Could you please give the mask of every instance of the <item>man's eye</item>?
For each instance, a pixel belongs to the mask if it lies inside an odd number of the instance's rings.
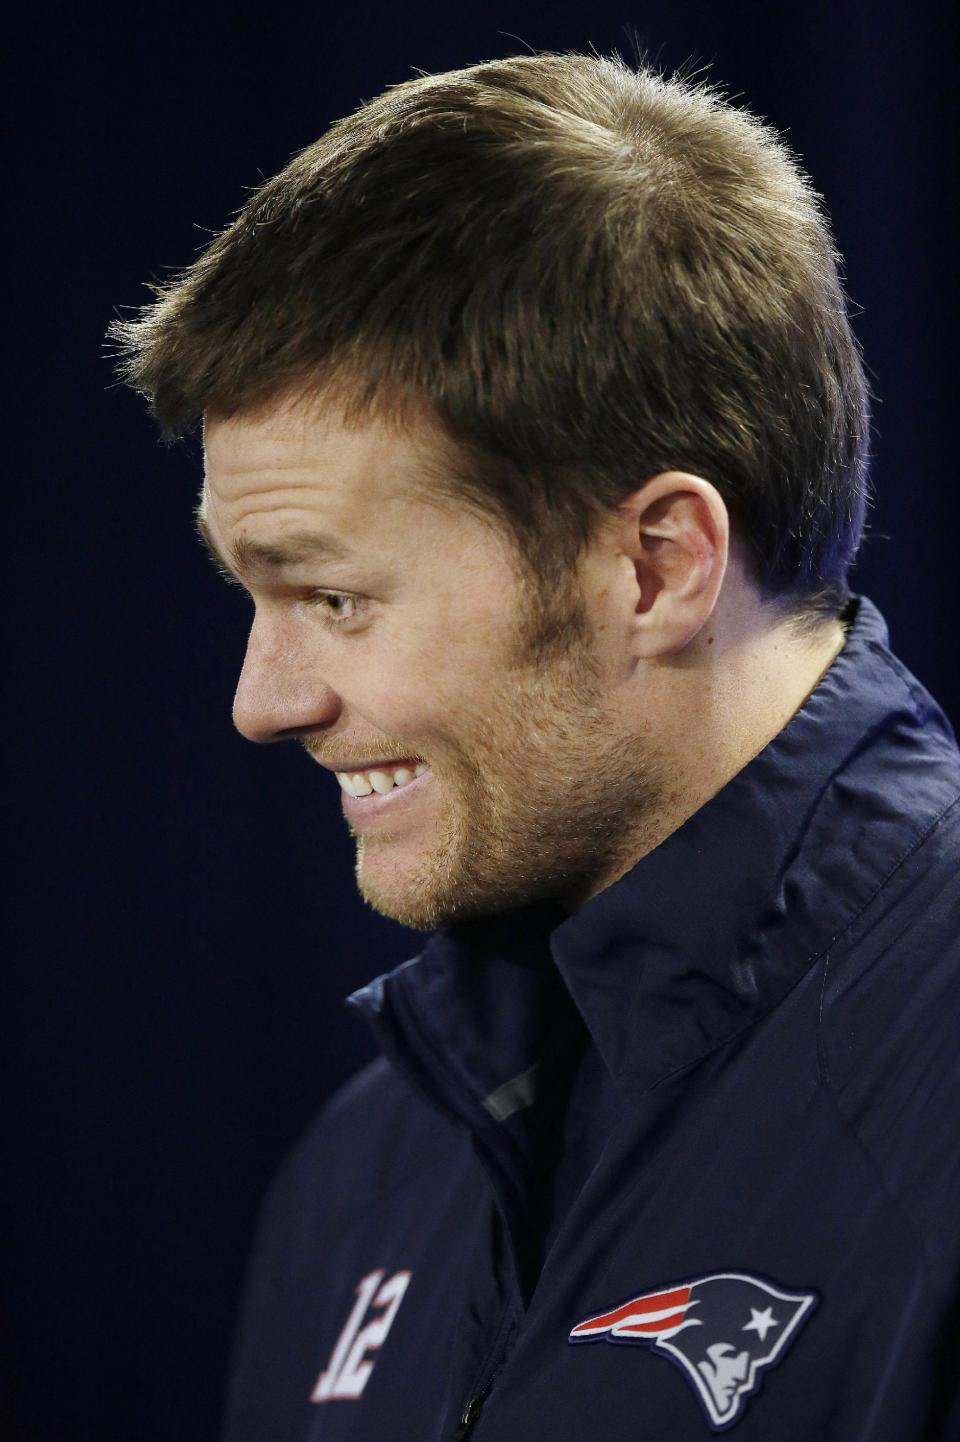
[[[355,619],[362,609],[362,599],[348,594],[325,590],[315,592],[306,599],[308,605],[319,607],[326,624],[337,626]]]

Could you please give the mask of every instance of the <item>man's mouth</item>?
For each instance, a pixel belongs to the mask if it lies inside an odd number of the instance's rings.
[[[382,763],[377,767],[357,770],[335,771],[336,778],[343,791],[353,798],[367,797],[374,793],[385,795],[407,786],[431,769],[425,763],[404,760],[391,763]]]

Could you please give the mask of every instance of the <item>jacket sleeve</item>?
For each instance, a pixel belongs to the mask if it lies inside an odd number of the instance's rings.
[[[253,1242],[246,1269],[234,1331],[226,1393],[225,1419],[221,1436],[222,1442],[244,1442],[253,1435],[254,1415],[260,1411],[264,1394],[271,1389],[266,1374],[273,1348],[273,1317],[281,1294],[284,1259],[289,1249],[288,1225],[295,1174],[292,1158],[288,1158],[275,1175],[260,1206]]]

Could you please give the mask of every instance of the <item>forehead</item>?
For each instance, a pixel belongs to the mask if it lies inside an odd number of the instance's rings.
[[[258,502],[266,507],[298,492],[297,503],[306,506],[317,502],[342,511],[433,501],[428,475],[439,462],[439,447],[423,429],[418,434],[402,433],[377,419],[349,429],[334,411],[289,404],[261,416],[223,418],[207,415],[204,422],[205,486],[218,510],[246,509],[245,503]]]
[[[221,554],[235,559],[274,552],[272,565],[294,539],[310,542],[322,535],[330,555],[362,555],[370,562],[398,556],[435,570],[459,569],[463,577],[499,574],[502,584],[514,580],[518,569],[513,544],[500,522],[464,502],[457,494],[455,476],[465,462],[452,441],[427,417],[412,416],[404,430],[376,417],[348,426],[336,409],[297,401],[255,417],[204,417],[205,484],[196,513],[198,528]]]

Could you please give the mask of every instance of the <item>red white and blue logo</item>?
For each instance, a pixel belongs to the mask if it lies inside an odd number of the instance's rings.
[[[608,1342],[624,1344],[643,1344],[664,1355],[681,1368],[693,1386],[713,1431],[725,1430],[740,1420],[747,1398],[759,1388],[764,1370],[779,1363],[818,1301],[816,1292],[790,1292],[750,1274],[730,1272],[704,1276],[636,1296],[608,1311],[579,1322],[569,1333],[569,1343]]]

